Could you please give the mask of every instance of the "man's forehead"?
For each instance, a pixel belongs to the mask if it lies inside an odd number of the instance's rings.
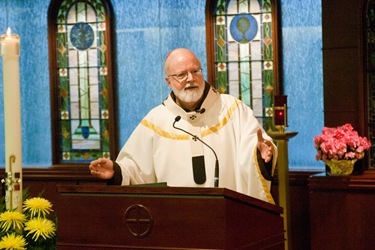
[[[189,52],[191,53],[191,52],[185,49],[176,49],[178,50],[174,50],[167,55],[166,60],[166,65],[169,65],[173,60],[175,58],[179,55]]]
[[[198,60],[194,54],[194,53],[187,49],[181,48],[171,51],[167,56],[165,62],[165,70],[166,70],[170,67],[170,63],[179,56],[181,55],[185,55],[189,57],[194,58],[198,61]]]

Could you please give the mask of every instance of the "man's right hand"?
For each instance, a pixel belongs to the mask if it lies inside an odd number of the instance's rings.
[[[114,170],[113,163],[112,161],[106,158],[99,158],[99,159],[92,161],[89,166],[89,169],[92,175],[102,179],[109,179],[113,178],[114,174]]]

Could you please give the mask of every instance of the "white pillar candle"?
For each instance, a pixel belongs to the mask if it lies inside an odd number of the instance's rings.
[[[18,35],[12,34],[10,28],[8,28],[7,33],[2,35],[0,39],[0,53],[2,57],[3,73],[4,114],[5,142],[5,153],[6,175],[7,175],[6,182],[7,187],[6,194],[6,205],[7,209],[17,209],[17,211],[22,211],[22,161],[21,128],[20,88],[19,64],[20,48],[20,40]]]

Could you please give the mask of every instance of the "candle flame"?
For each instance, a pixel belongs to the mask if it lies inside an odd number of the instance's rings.
[[[9,27],[8,26],[7,31],[6,33],[8,37],[11,36],[11,28]]]

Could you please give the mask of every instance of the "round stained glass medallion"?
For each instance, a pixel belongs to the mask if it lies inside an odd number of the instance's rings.
[[[237,14],[232,20],[230,24],[230,32],[234,40],[240,43],[248,43],[252,40],[253,40],[256,35],[258,31],[258,24],[256,19],[250,14]]]
[[[93,44],[94,40],[94,32],[91,26],[87,23],[79,22],[81,23],[76,23],[72,28],[70,34],[70,40],[72,45],[78,50],[85,50],[89,48]]]

